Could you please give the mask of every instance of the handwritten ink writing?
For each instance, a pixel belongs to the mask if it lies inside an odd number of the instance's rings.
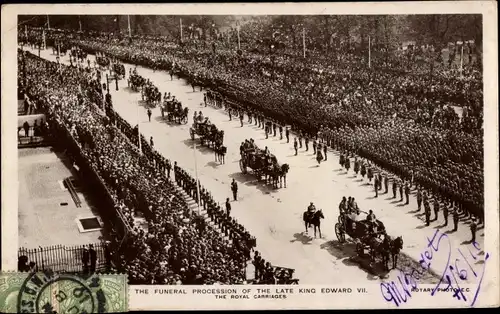
[[[431,288],[418,288],[418,282],[424,273],[414,268],[408,273],[400,270],[395,281],[387,282],[382,282],[380,285],[383,298],[387,301],[399,307],[402,303],[407,303],[415,292],[429,292],[432,297],[438,292],[452,292],[451,296],[456,299],[465,302],[470,302],[469,305],[473,307],[478,298],[489,254],[486,253],[480,277],[468,259],[477,260],[481,248],[477,242],[472,243],[473,248],[477,251],[475,255],[469,248],[468,250],[471,258],[467,258],[463,251],[459,249],[456,250],[460,256],[452,261],[452,244],[447,234],[443,233],[438,229],[434,233],[432,237],[428,237],[426,249],[420,255],[419,264],[424,271],[429,271],[431,266],[432,260],[438,255],[444,254],[446,262],[439,281],[435,287]],[[479,279],[472,299],[468,294],[471,289],[459,287],[461,282],[475,278]]]

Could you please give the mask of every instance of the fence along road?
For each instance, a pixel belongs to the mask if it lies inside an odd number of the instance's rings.
[[[120,91],[116,91],[114,81],[110,86],[114,109],[134,127],[139,119],[141,133],[148,139],[153,136],[155,149],[190,173],[194,175],[194,159],[192,149],[193,142],[188,135],[194,110],[199,111],[220,129],[225,131],[224,143],[228,148],[225,165],[216,164],[213,150],[197,146],[198,175],[201,182],[223,206],[226,198],[231,196],[230,183],[233,177],[239,184],[239,201],[232,204],[232,215],[257,238],[259,251],[273,264],[296,269],[295,276],[300,279],[301,284],[340,284],[365,283],[378,278],[360,268],[358,263],[353,262],[348,258],[355,255],[352,245],[339,245],[333,229],[338,217],[338,205],[343,196],[353,196],[362,210],[373,209],[378,218],[385,224],[388,234],[392,236],[404,236],[404,252],[417,261],[427,245],[427,237],[431,237],[442,220],[433,223],[427,228],[421,217],[415,217],[416,201],[414,196],[410,196],[410,205],[399,207],[397,202],[390,201],[391,193],[373,199],[373,186],[368,186],[352,177],[353,172],[338,171],[338,154],[329,150],[328,160],[318,167],[311,148],[307,153],[299,149],[299,156],[294,156],[292,135],[290,144],[271,136],[266,141],[264,131],[254,126],[249,126],[245,117],[244,127],[240,127],[239,119],[230,120],[224,111],[202,106],[203,96],[198,87],[195,93],[185,80],[171,79],[168,73],[137,66],[138,73],[152,81],[162,93],[169,92],[189,108],[189,123],[185,125],[170,124],[163,120],[159,108],[152,109],[152,119],[149,123],[145,108],[141,106],[137,117],[137,107],[141,99],[141,94],[130,91],[125,80],[119,82]],[[287,177],[287,188],[275,190],[268,188],[251,174],[242,175],[239,166],[239,145],[243,141],[252,137],[260,148],[268,147],[281,163],[288,163],[291,168]],[[323,239],[312,239],[303,235],[304,227],[301,215],[311,201],[324,211],[325,218],[322,222]],[[454,247],[458,248],[462,242],[470,238],[468,226],[461,224],[458,231],[448,235]],[[445,262],[444,256],[435,256],[434,264],[438,272]],[[56,56],[49,50],[41,51],[41,57],[56,62]],[[62,56],[61,62],[69,65],[69,56]],[[478,234],[478,240],[482,246],[484,230]],[[399,272],[392,271],[388,278],[395,279]],[[133,65],[125,63],[127,76]],[[95,56],[88,55],[92,62]],[[37,55],[39,51],[30,50]]]

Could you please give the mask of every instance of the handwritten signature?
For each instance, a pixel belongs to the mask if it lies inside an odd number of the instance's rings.
[[[410,273],[400,271],[396,281],[384,282],[380,284],[382,295],[387,302],[392,303],[399,307],[402,304],[407,302],[413,296],[411,294],[419,291],[428,292],[433,296],[438,292],[453,292],[452,297],[467,303],[472,307],[476,302],[481,289],[481,286],[489,254],[485,254],[482,270],[478,273],[474,268],[470,261],[477,260],[481,248],[477,242],[472,242],[474,250],[468,249],[470,257],[467,257],[459,248],[457,251],[463,259],[456,258],[454,262],[451,260],[452,250],[451,242],[447,234],[443,233],[438,229],[431,238],[427,237],[428,243],[426,249],[421,254],[419,263],[423,270],[423,272],[413,268]],[[447,254],[447,261],[438,284],[433,288],[426,289],[418,288],[418,280],[424,275],[424,271],[429,270],[433,259],[439,251],[439,254]],[[461,288],[460,283],[468,279],[470,275],[477,278],[477,286],[471,298],[469,294],[471,288]]]

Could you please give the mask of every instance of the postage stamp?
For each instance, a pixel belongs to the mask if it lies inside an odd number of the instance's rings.
[[[128,291],[127,274],[93,274],[89,275],[57,274],[49,271],[28,273],[24,272],[4,272],[0,274],[0,311],[4,313],[103,313],[126,312],[128,308]]]

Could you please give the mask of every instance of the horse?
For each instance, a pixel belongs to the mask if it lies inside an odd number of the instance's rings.
[[[402,250],[403,246],[403,241],[402,236],[400,236],[390,242],[390,254],[392,255],[392,259],[393,263],[392,268],[393,269],[397,267],[397,263],[400,251]]]
[[[217,143],[214,149],[215,151],[215,160],[223,164],[225,163],[225,155],[227,151],[227,148],[221,143]]]
[[[281,165],[281,167],[279,170],[279,177],[280,187],[283,187],[283,183],[284,181],[284,186],[286,189],[286,176],[290,168],[290,166],[289,165],[285,163],[286,164]]]
[[[317,163],[318,161],[318,167],[323,159],[323,154],[322,156],[321,152],[318,152],[316,157]]]
[[[322,237],[321,234],[321,227],[320,229],[321,219],[325,218],[321,209],[311,214],[309,211],[305,211],[303,215],[303,220],[305,224],[306,233],[308,232],[308,228],[312,225],[314,226],[314,236],[316,239],[316,229],[318,229],[320,238]]]

